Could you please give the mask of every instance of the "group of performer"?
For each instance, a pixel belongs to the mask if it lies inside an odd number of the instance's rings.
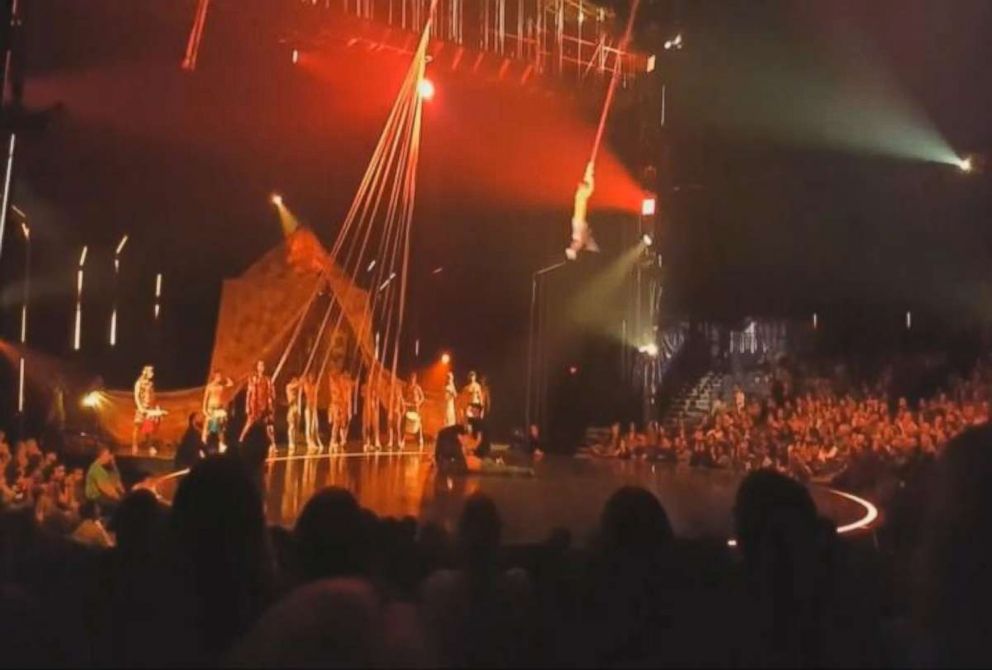
[[[388,380],[384,374],[366,374],[359,389],[349,370],[338,370],[328,375],[327,421],[329,429],[328,453],[338,452],[346,445],[357,408],[361,404],[361,436],[365,452],[383,449],[383,426],[387,427],[385,445],[391,448],[403,448],[408,438],[413,438],[421,450],[424,446],[423,410],[427,397],[414,372],[406,382]],[[312,453],[325,450],[321,436],[318,380],[311,371],[291,378],[285,386],[287,440],[290,452],[303,448]],[[204,389],[201,411],[203,421],[200,438],[205,445],[215,445],[220,454],[226,450],[225,438],[231,413],[231,391],[236,385],[234,380],[220,371],[214,371]],[[263,425],[270,436],[270,445],[275,446],[274,425],[276,410],[276,388],[272,377],[267,374],[265,362],[259,360],[245,382],[244,423],[237,441],[242,442],[254,426]],[[488,384],[473,371],[469,373],[466,385],[460,391],[456,385],[454,373],[448,372],[444,390],[444,408],[443,427],[485,418],[491,410],[491,397]],[[132,449],[136,453],[139,445],[150,442],[165,411],[156,404],[153,366],[144,367],[134,386],[135,415]]]

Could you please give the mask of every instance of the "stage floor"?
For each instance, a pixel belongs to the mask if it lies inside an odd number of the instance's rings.
[[[513,544],[543,541],[555,527],[569,528],[578,544],[586,544],[596,526],[605,500],[622,485],[642,486],[654,492],[664,505],[677,536],[693,538],[731,539],[733,501],[741,476],[734,472],[627,461],[585,459],[551,455],[536,463],[534,477],[480,474],[449,476],[439,474],[430,462],[430,447],[422,452],[280,456],[267,461],[264,478],[266,511],[269,522],[291,527],[308,499],[325,486],[340,486],[353,492],[361,504],[381,516],[413,516],[422,522],[433,521],[453,530],[466,497],[480,491],[494,499],[504,522],[504,540]],[[814,485],[809,488],[820,512],[835,521],[843,533],[867,529],[877,522],[877,513],[872,503],[845,493]],[[165,476],[157,488],[164,498],[170,499],[182,475]]]

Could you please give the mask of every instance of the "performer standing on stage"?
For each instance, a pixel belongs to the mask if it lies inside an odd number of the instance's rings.
[[[455,405],[458,393],[453,372],[448,372],[445,388],[444,387],[445,401],[444,426],[451,426],[457,423],[456,406]]]
[[[308,372],[305,376],[302,385],[303,398],[305,402],[304,418],[305,432],[305,438],[308,452],[318,451],[322,446],[319,434],[318,409],[318,388],[313,372]]]
[[[468,378],[468,383],[463,390],[467,402],[466,417],[470,419],[479,419],[483,417],[483,388],[477,380],[477,375],[475,371],[470,371]]]
[[[215,371],[205,388],[204,393],[202,410],[204,417],[201,439],[205,445],[209,435],[214,434],[218,435],[221,454],[227,449],[224,443],[224,432],[227,422],[227,416],[226,403],[224,397],[225,390],[233,386],[233,380],[224,377],[220,371]]]
[[[480,383],[482,391],[482,416],[487,419],[491,413],[491,388],[486,375],[482,375],[480,379]]]
[[[245,408],[246,420],[238,441],[242,442],[250,429],[255,423],[271,417],[273,413],[274,395],[274,388],[271,378],[265,374],[265,362],[260,360],[256,363],[255,372],[248,378]]]
[[[286,386],[285,391],[288,408],[287,413],[287,431],[288,450],[291,454],[296,448],[296,441],[301,413],[302,398],[301,394],[302,382],[298,376],[294,376]]]
[[[390,393],[391,401],[389,404],[388,411],[390,415],[388,428],[389,434],[389,446],[398,450],[402,450],[405,440],[404,422],[405,420],[405,404],[404,391],[402,382],[397,381],[390,385]]]
[[[154,375],[154,368],[150,365],[145,365],[134,386],[134,393],[135,411],[132,441],[132,454],[137,454],[139,442],[139,434],[143,445],[148,440],[157,425],[158,418],[153,411],[157,409],[155,400]],[[155,451],[153,446],[150,452]]]
[[[418,383],[417,373],[412,373],[406,389],[404,401],[405,411],[411,428],[411,432],[417,435],[419,448],[423,450],[424,444],[424,437],[422,415],[422,407],[426,398],[425,393]]]
[[[341,374],[335,371],[328,374],[328,389],[329,393],[328,414],[328,423],[330,432],[329,445],[329,453],[334,453],[338,450],[340,428],[344,422],[344,398],[342,398],[342,393]]]
[[[363,388],[363,412],[362,431],[365,451],[381,450],[381,439],[379,385],[374,373],[369,372]]]

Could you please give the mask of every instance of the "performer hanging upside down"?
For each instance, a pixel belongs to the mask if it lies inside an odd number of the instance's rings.
[[[202,431],[202,440],[205,445],[209,435],[217,434],[221,454],[227,449],[224,443],[224,430],[226,426],[228,417],[225,399],[225,390],[233,386],[233,380],[224,377],[220,371],[215,371],[205,388],[202,409],[204,417],[204,423]]]
[[[448,372],[446,383],[444,390],[445,396],[444,427],[455,425],[457,423],[456,406],[456,400],[458,396],[458,391],[456,386],[453,372]]]
[[[305,375],[302,385],[303,396],[305,403],[304,417],[305,437],[308,451],[319,451],[322,447],[319,434],[318,409],[318,388],[314,373],[310,372]]]
[[[302,383],[298,376],[294,376],[286,386],[285,391],[288,408],[287,413],[287,434],[288,450],[291,454],[296,448],[296,440],[299,428],[299,423],[301,415],[302,397],[301,393]]]
[[[134,388],[135,413],[132,440],[132,454],[136,454],[139,446],[139,435],[142,445],[148,441],[157,428],[162,412],[156,405],[154,382],[154,368],[150,365],[145,365],[142,370],[141,374],[135,383]],[[155,449],[153,445],[149,451],[151,455],[155,455]]]
[[[246,420],[238,441],[243,442],[245,437],[252,426],[257,422],[273,415],[274,393],[274,388],[271,378],[265,374],[265,361],[259,360],[256,364],[254,373],[248,378],[245,408],[246,414]]]
[[[586,167],[583,181],[578,184],[575,195],[572,222],[572,242],[566,250],[567,259],[573,260],[577,258],[580,251],[584,250],[592,252],[598,252],[599,248],[592,236],[591,229],[587,220],[587,212],[588,200],[594,191],[593,163],[589,162]]]

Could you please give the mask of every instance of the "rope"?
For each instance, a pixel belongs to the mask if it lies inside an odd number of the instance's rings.
[[[626,51],[630,41],[635,17],[641,0],[633,0],[624,35],[619,45],[612,75],[601,115],[590,158],[590,163],[594,165],[596,160],[607,120],[612,104],[620,73],[622,56]]]

